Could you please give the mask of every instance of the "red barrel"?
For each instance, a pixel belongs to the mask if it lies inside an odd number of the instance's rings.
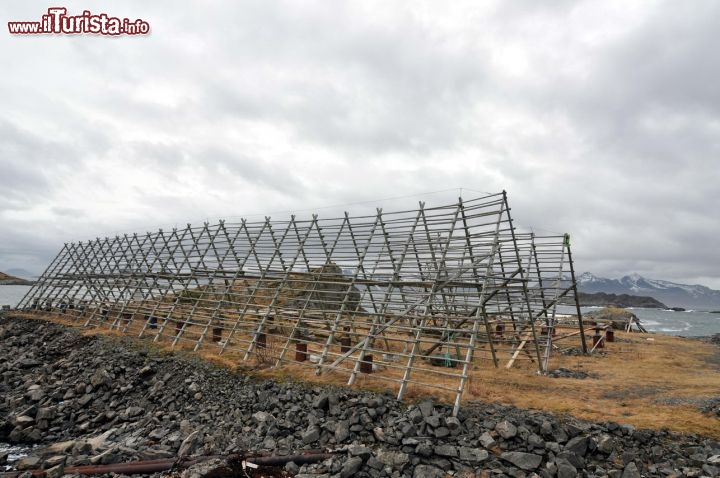
[[[222,330],[224,330],[220,327],[214,327],[212,330],[212,341],[215,342],[220,342],[222,339]]]
[[[181,321],[176,321],[176,328],[175,326],[176,331],[176,335],[181,333],[183,326],[184,323]]]
[[[296,343],[295,360],[299,362],[303,362],[307,360],[307,344],[305,343]]]
[[[257,347],[262,348],[266,348],[267,346],[267,341],[266,334],[264,333],[260,333],[257,335],[257,339],[256,343]]]
[[[368,374],[372,373],[373,355],[369,354],[365,354],[363,358],[360,363],[360,372],[363,373]]]
[[[614,330],[610,327],[611,328],[606,329],[605,337],[606,337],[607,342],[614,342]]]
[[[597,334],[593,336],[593,346],[596,348],[603,348],[604,346],[602,338],[603,337],[599,334]]]
[[[350,337],[342,337],[340,340],[340,350],[341,354],[343,354],[349,351],[351,347],[351,341]]]

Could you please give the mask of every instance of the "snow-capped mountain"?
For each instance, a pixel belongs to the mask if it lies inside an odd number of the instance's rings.
[[[692,309],[720,309],[720,292],[701,285],[689,285],[660,280],[645,278],[637,274],[628,275],[618,279],[609,279],[595,276],[587,271],[577,278],[578,288],[581,292],[594,293],[599,292],[645,296],[650,296],[672,307],[682,307]]]

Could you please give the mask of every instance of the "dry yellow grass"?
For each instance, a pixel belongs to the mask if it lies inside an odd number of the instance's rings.
[[[511,370],[493,368],[489,363],[483,362],[474,367],[463,399],[509,404],[524,408],[540,409],[596,421],[614,421],[642,427],[697,433],[720,438],[720,419],[701,413],[697,407],[697,400],[720,397],[720,347],[694,340],[656,334],[616,333],[616,342],[607,344],[601,352],[590,356],[565,356],[557,354],[551,358],[551,368],[564,368],[596,374],[600,379],[550,378],[536,374],[537,366],[525,358],[518,360]],[[205,342],[197,352],[200,357],[228,367],[255,365],[252,373],[263,377],[342,385],[347,382],[348,374],[341,370],[316,376],[312,368],[290,364],[270,369],[266,363],[243,364],[241,354],[232,351],[221,354],[216,344]],[[406,396],[409,400],[429,395],[449,403],[455,398],[451,392],[411,385]],[[390,383],[373,374],[361,375],[354,386],[377,391],[386,390]],[[17,316],[49,319],[55,322],[73,326],[83,325],[82,321],[72,320],[65,316],[54,314],[39,315],[18,313]],[[170,338],[162,337],[156,344],[160,350],[192,350],[195,344],[182,341],[172,348]],[[84,334],[124,335],[122,330],[99,327],[86,330]],[[131,322],[124,334],[137,337],[141,328]]]

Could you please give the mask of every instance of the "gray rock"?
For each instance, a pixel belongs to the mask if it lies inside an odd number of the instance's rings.
[[[557,466],[557,478],[573,478],[577,476],[577,469],[570,463],[566,460],[562,459],[558,459],[556,464]]]
[[[427,443],[421,443],[416,446],[415,450],[415,454],[420,455],[418,456],[428,457],[432,456],[434,452],[433,446]]]
[[[96,389],[102,386],[109,388],[112,384],[112,377],[104,368],[100,368],[95,371],[91,377],[90,380],[91,385]]]
[[[312,443],[316,441],[320,438],[321,430],[317,425],[311,425],[301,436],[303,443],[308,444]]]
[[[14,419],[14,424],[22,429],[27,427],[31,425],[35,422],[35,419],[29,416],[25,415],[20,415]]]
[[[41,461],[40,457],[31,455],[20,458],[16,463],[15,461],[15,467],[19,470],[25,470],[34,469],[38,467]]]
[[[328,410],[329,406],[329,395],[327,394],[321,394],[314,400],[313,404],[313,408],[324,410]]]
[[[517,433],[517,427],[513,424],[506,420],[505,420],[495,425],[495,431],[497,431],[499,435],[505,439],[509,439],[515,437]]]
[[[585,469],[585,463],[584,458],[572,452],[564,450],[557,454],[557,457],[566,460],[576,468],[581,469]]]
[[[389,466],[395,469],[402,469],[410,460],[410,456],[406,453],[380,449],[375,452],[375,456],[379,462],[384,465]]]
[[[207,476],[222,476],[229,472],[230,468],[226,460],[218,458],[215,458],[195,464],[180,473],[180,478],[201,478]]]
[[[54,419],[56,415],[56,411],[54,408],[46,407],[38,408],[35,418],[36,421],[43,420],[50,420]]]
[[[432,416],[425,417],[425,423],[430,426],[430,427],[435,428],[439,427],[441,423],[440,417],[437,415],[430,415]]]
[[[482,446],[486,448],[490,448],[495,445],[495,440],[489,432],[485,432],[479,437],[479,441]]]
[[[510,463],[517,467],[527,471],[535,470],[542,463],[542,456],[530,453],[512,451],[510,452],[505,452],[501,454],[501,459]]]
[[[552,452],[557,454],[560,453],[561,449],[560,445],[556,442],[546,442],[545,445],[545,449]]]
[[[551,436],[553,431],[552,423],[546,420],[541,423],[540,432],[542,435],[547,436]]]
[[[459,456],[460,460],[475,464],[484,461],[488,459],[489,455],[488,451],[475,448],[461,446],[459,449]]]
[[[458,451],[456,447],[448,444],[441,445],[435,446],[434,451],[437,455],[445,457],[458,457]]]
[[[434,404],[432,400],[424,400],[418,404],[418,407],[424,418],[428,418],[429,417],[433,414],[434,408]]]
[[[336,443],[341,444],[350,437],[350,429],[349,425],[347,421],[342,421],[337,424],[335,430],[334,435]]]
[[[364,461],[368,459],[372,454],[372,450],[362,445],[352,445],[348,447],[348,451],[351,456],[356,457],[354,456],[360,457]]]
[[[527,437],[526,441],[529,446],[533,448],[541,448],[539,449],[545,448],[545,442],[539,435],[532,433]]]
[[[608,454],[612,453],[615,446],[615,442],[613,438],[609,435],[603,434],[596,439],[597,446],[597,450],[603,453]]]
[[[445,420],[447,428],[451,431],[453,431],[457,430],[461,428],[461,424],[459,420],[455,417],[447,417]]]
[[[348,459],[343,466],[340,472],[340,478],[349,478],[355,475],[359,471],[362,466],[363,462],[362,458],[356,456]]]
[[[64,475],[64,463],[63,465],[62,463],[45,470],[45,477],[48,478],[59,478]]]
[[[702,469],[705,473],[707,476],[714,477],[720,476],[720,468],[712,465],[706,464],[702,465]]]
[[[402,438],[411,437],[415,436],[417,432],[417,429],[414,423],[405,421],[398,425],[398,429],[402,436]]]
[[[129,417],[135,417],[143,414],[146,410],[141,407],[137,406],[130,406],[126,411],[126,415]]]
[[[561,428],[557,427],[559,428],[553,430],[551,434],[555,442],[560,443],[560,444],[564,443],[568,440],[568,436],[566,432]]]
[[[583,436],[576,436],[568,441],[565,446],[565,449],[574,453],[579,456],[584,457],[587,451],[588,445],[588,441],[587,437]]]
[[[67,456],[63,455],[55,455],[45,459],[43,465],[44,468],[48,468],[56,466],[62,464],[64,466],[67,460]]]
[[[258,423],[263,423],[274,422],[275,418],[269,413],[262,411],[258,411],[252,415],[253,420],[254,420]]]
[[[287,472],[292,476],[297,475],[300,469],[300,468],[295,462],[291,461],[287,463],[286,463],[283,469]]]
[[[622,473],[622,478],[641,478],[641,475],[635,463],[633,462],[629,462],[625,467]]]
[[[367,466],[374,470],[382,470],[385,465],[381,462],[374,456],[370,456],[367,461]]]
[[[422,464],[416,466],[413,473],[413,478],[442,478],[445,476],[445,472],[440,468],[430,465],[426,465]]]
[[[189,455],[197,445],[199,430],[195,430],[197,431],[192,432],[189,436],[184,439],[179,448],[178,453],[178,457],[184,457]]]

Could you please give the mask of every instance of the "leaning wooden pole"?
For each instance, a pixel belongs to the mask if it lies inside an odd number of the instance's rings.
[[[580,331],[582,350],[584,354],[588,353],[581,310],[578,296],[577,285],[574,269],[574,265],[571,252],[570,243],[570,236],[566,233],[564,236],[564,246],[567,250],[573,292]]]

